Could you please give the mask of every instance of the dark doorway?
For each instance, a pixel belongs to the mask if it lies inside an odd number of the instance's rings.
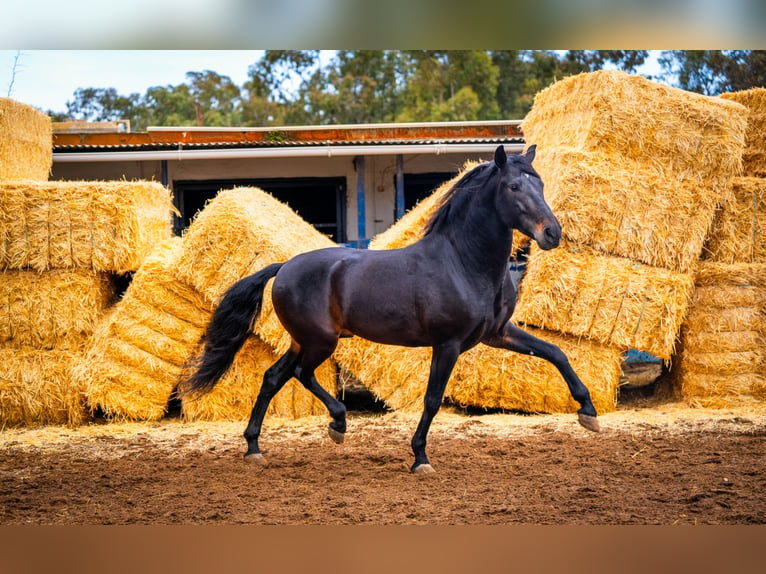
[[[174,202],[181,215],[175,219],[174,229],[178,235],[188,226],[196,213],[221,190],[242,186],[249,186],[261,188],[288,205],[302,217],[323,233],[329,236],[337,243],[346,243],[346,179],[341,177],[328,178],[267,178],[255,179],[181,180],[173,182]]]
[[[404,211],[405,213],[411,209],[420,201],[435,191],[441,184],[455,176],[458,172],[427,172],[429,173],[408,174],[404,173]]]

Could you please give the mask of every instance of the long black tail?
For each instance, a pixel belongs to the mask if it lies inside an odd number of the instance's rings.
[[[276,275],[283,263],[276,263],[238,281],[226,291],[214,313],[206,331],[204,349],[202,354],[196,361],[194,373],[178,385],[177,394],[181,396],[192,395],[201,395],[211,391],[232,364],[236,354],[252,332],[253,326],[261,311],[264,290],[268,281]]]

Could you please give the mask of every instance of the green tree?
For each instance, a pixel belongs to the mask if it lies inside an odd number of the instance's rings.
[[[367,50],[344,50],[338,52],[325,68],[317,71],[299,96],[310,121],[321,124],[332,123],[346,124],[353,123],[388,122],[394,121],[400,106],[402,88],[406,81],[408,70],[405,53],[397,51]]]
[[[709,95],[745,90],[754,87],[766,87],[766,51],[760,50],[677,50],[675,51],[663,51],[659,59],[663,72],[662,76],[664,80],[683,89]]]
[[[141,96],[137,93],[126,96],[118,94],[115,88],[78,88],[74,94],[74,101],[67,101],[67,118],[90,121],[111,121],[123,119],[129,119],[135,116],[141,107]]]
[[[186,74],[189,91],[195,102],[199,103],[201,109],[204,126],[233,126],[240,125],[242,113],[241,102],[242,104],[241,89],[227,76],[222,76],[212,71],[190,72]]]
[[[181,84],[177,86],[156,86],[148,89],[143,99],[144,107],[144,112],[138,119],[137,124],[145,129],[147,125],[168,126],[197,126],[195,99],[188,84]]]
[[[409,53],[410,63],[414,71],[407,79],[402,91],[403,103],[402,111],[397,115],[397,121],[424,121],[496,119],[499,113],[497,94],[499,70],[486,51],[422,51]]]

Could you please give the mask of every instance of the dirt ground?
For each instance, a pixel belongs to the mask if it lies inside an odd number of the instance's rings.
[[[327,419],[320,416],[300,421],[266,420],[261,445],[269,464],[263,467],[244,463],[244,423],[185,423],[175,418],[153,423],[94,424],[74,429],[52,427],[0,430],[0,524],[418,524],[765,524],[766,512],[766,408],[717,410],[693,409],[670,403],[649,408],[624,408],[601,417],[602,432],[594,435],[578,426],[575,415],[470,415],[445,407],[437,416],[429,436],[429,452],[435,475],[413,475],[408,472],[412,459],[409,444],[418,417],[396,413],[350,413],[347,441],[336,446],[326,435]]]

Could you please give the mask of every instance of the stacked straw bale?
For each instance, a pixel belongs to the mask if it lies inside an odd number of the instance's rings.
[[[237,280],[255,272],[272,263],[282,262],[302,252],[336,245],[330,238],[317,231],[314,227],[299,216],[287,205],[260,189],[252,187],[242,187],[222,191],[200,211],[184,236],[183,248],[184,254],[178,266],[179,278],[214,302]]]
[[[78,425],[88,418],[82,388],[72,371],[82,365],[86,346],[115,297],[114,275],[136,270],[158,241],[170,237],[172,201],[168,190],[153,182],[48,182],[52,153],[51,121],[48,117],[26,106],[0,98],[0,281],[0,354],[3,364],[0,370],[0,425],[63,424]]]
[[[579,408],[571,398],[565,382],[555,367],[540,359],[480,345],[460,357],[446,390],[446,396],[460,405],[534,412],[570,412]],[[378,398],[394,410],[421,411],[428,378],[431,350],[423,348],[404,348],[377,344],[360,338],[341,340],[335,355],[339,363],[350,372]],[[572,365],[590,388],[594,402],[600,413],[614,410],[617,384],[620,376],[620,352],[594,342],[579,343],[576,338],[558,335],[541,329],[530,329],[535,335],[559,345],[568,356]],[[371,241],[369,249],[395,249],[413,243],[422,237],[424,228],[443,194],[455,184],[464,173],[478,164],[468,162],[459,174],[422,201],[395,224]],[[517,240],[515,232],[514,251],[523,244],[523,240]]]
[[[518,306],[514,319],[522,323],[593,340],[618,349],[640,349],[666,360],[671,359],[677,334],[681,326],[693,288],[693,275],[647,265],[625,258],[606,255],[588,246],[565,242],[558,249],[550,251],[535,250],[529,261],[520,289]]]
[[[140,181],[113,181],[109,182],[71,181],[40,182],[26,180],[0,182],[0,268],[26,268],[41,271],[52,269],[86,268],[92,270],[119,274],[137,270],[141,263],[157,244],[171,236],[172,197],[168,189],[156,182]]]
[[[678,355],[674,361],[672,373],[676,388],[684,400],[691,405],[719,408],[766,400],[766,355],[763,350],[766,339],[766,242],[764,236],[766,221],[766,129],[766,89],[757,88],[731,94],[723,94],[723,98],[743,104],[748,108],[749,118],[743,162],[745,176],[735,178],[729,193],[719,207],[705,245],[703,256],[696,269],[695,289],[687,318],[682,328]]]
[[[754,177],[735,177],[730,192],[724,199],[718,210],[705,245],[703,259],[729,264],[766,262],[766,242],[763,238],[766,234],[766,178]]]
[[[75,372],[86,388],[91,409],[99,409],[112,419],[155,420],[164,416],[177,384],[188,372],[188,366],[202,349],[204,333],[218,300],[234,282],[268,264],[286,259],[314,246],[334,245],[289,208],[261,190],[254,188],[239,188],[220,192],[194,220],[184,237],[169,240],[141,266],[121,301],[115,306],[94,337],[82,367]],[[277,360],[277,351],[252,334],[228,372],[212,392],[200,397],[184,397],[181,405],[183,417],[188,420],[241,420],[247,418],[260,388],[264,371]],[[294,418],[326,412],[320,402],[295,381],[291,381],[271,402],[271,414]],[[336,374],[334,365],[329,364],[317,370],[317,378],[322,386],[334,394]],[[271,326],[273,339],[281,344],[286,335],[274,316]]]
[[[747,122],[747,109],[734,102],[689,93],[620,72],[604,71],[570,77],[540,92],[522,125],[527,143],[539,145],[538,170],[544,179],[550,205],[561,221],[565,240],[563,248],[547,252],[533,248],[526,274],[522,282],[515,319],[524,324],[539,326],[609,344],[623,351],[634,347],[669,361],[693,288],[693,271],[719,203],[723,201],[740,166]]]
[[[53,270],[46,273],[24,270],[7,270],[0,273],[0,344],[26,345],[40,349],[53,349],[65,339],[76,339],[84,343],[93,332],[102,315],[114,298],[114,286],[110,275],[86,270]]]
[[[580,406],[572,399],[565,382],[556,368],[545,360],[504,350],[480,345],[460,355],[444,395],[458,405],[532,412],[560,413],[576,411]],[[430,369],[431,348],[405,348],[375,343],[358,338],[341,340],[335,358],[378,398],[395,411],[421,412]],[[526,328],[533,335],[559,346],[569,359],[572,366],[589,389],[596,409],[600,413],[613,411],[616,406],[616,391],[621,373],[621,353],[605,345],[539,329]]]
[[[72,373],[85,389],[91,409],[101,409],[110,419],[156,420],[165,415],[169,399],[183,371],[183,366],[196,351],[211,313],[210,305],[193,289],[178,281],[175,276],[174,265],[181,253],[181,238],[174,238],[163,243],[157,251],[147,259],[135,275],[123,298],[115,305],[94,336],[82,364]]]
[[[25,179],[44,181],[48,179],[52,164],[52,123],[50,117],[29,106],[7,98],[0,98],[0,180]]]
[[[64,345],[52,350],[43,350],[28,346],[11,347],[7,346],[0,347],[0,427],[27,426],[54,424],[77,426],[87,420],[87,413],[83,403],[81,389],[71,383],[70,369],[82,360],[82,347],[77,345]]]
[[[737,92],[722,94],[722,98],[742,104],[749,109],[749,120],[745,143],[746,147],[743,153],[743,175],[748,176],[762,178],[766,177],[766,88],[761,87]]]
[[[682,330],[678,355],[673,364],[673,379],[684,400],[693,406],[722,407],[743,404],[757,400],[766,400],[766,355],[763,348],[766,343],[766,266],[763,262],[734,264],[702,261],[697,268],[696,285],[689,313]]]

